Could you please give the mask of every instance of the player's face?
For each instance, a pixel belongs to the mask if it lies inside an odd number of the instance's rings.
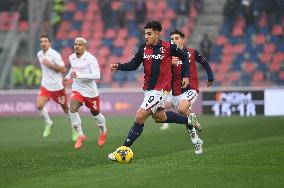
[[[173,34],[172,36],[171,34],[171,41],[175,43],[178,47],[182,49],[184,45],[184,38],[181,38],[181,36],[177,34]]]
[[[152,30],[154,29],[145,29],[145,36],[146,44],[153,45],[155,45],[159,39],[159,34],[161,34],[157,31]]]
[[[49,49],[51,45],[51,43],[48,38],[44,37],[40,38],[40,43],[41,49],[45,51]]]
[[[86,44],[82,41],[79,40],[75,41],[74,45],[74,49],[75,53],[79,55],[83,54],[86,49]]]

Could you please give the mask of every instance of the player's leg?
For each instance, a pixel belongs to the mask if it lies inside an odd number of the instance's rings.
[[[172,104],[172,97],[170,96],[169,95],[165,102],[165,109],[168,110],[172,108],[173,107]],[[163,123],[161,127],[160,128],[161,130],[165,130],[169,128],[169,123]]]
[[[143,131],[144,125],[145,120],[148,118],[151,112],[144,109],[140,107],[136,112],[135,121],[133,125],[128,133],[128,135],[123,144],[123,146],[125,146],[129,147],[133,144],[135,140],[137,140],[140,135],[141,135]],[[112,160],[116,160],[114,153],[115,152],[113,152],[108,155],[108,159]],[[144,99],[145,101],[145,98]]]
[[[39,92],[37,96],[37,100],[36,105],[40,115],[45,122],[45,126],[43,134],[43,137],[47,137],[50,134],[53,123],[53,122],[50,118],[47,109],[45,107],[46,103],[49,101],[50,95],[48,91],[45,88],[41,87]]]
[[[153,95],[151,95],[151,91],[148,91],[144,93],[144,99],[140,107],[137,111],[135,117],[135,121],[133,124],[133,125],[129,131],[127,137],[124,142],[123,145],[129,147],[133,144],[135,140],[137,140],[140,135],[141,135],[143,131],[144,125],[145,120],[149,117],[152,112],[151,113],[151,108],[155,107],[155,105],[157,105]],[[114,153],[115,152],[113,152],[108,155],[108,159],[112,160],[116,160]]]
[[[81,107],[84,101],[83,95],[82,97],[78,92],[72,92],[71,96],[70,105],[70,114],[71,124],[73,128],[74,128],[77,133],[78,136],[75,144],[75,148],[77,149],[81,148],[81,147],[83,143],[86,138],[82,130],[81,123],[81,119],[78,112],[80,107]]]
[[[98,144],[99,146],[103,146],[106,140],[107,136],[107,132],[106,121],[104,116],[100,111],[100,100],[99,96],[97,97],[91,99],[91,98],[86,99],[85,105],[89,108],[91,113],[96,120],[100,133],[98,140]]]
[[[181,99],[177,108],[178,112],[186,116],[190,116],[190,114],[194,115],[191,112],[190,108],[191,104],[191,102],[185,99],[182,99],[182,101]],[[198,135],[195,128],[194,128],[192,124],[186,124],[186,129],[190,136],[191,140],[193,144],[196,144],[198,140]]]
[[[192,121],[192,123],[186,126],[190,129],[191,131],[194,126],[198,131],[201,131],[202,128],[196,117],[195,113],[192,113],[191,110],[191,106],[196,100],[198,96],[198,94],[196,90],[189,90],[185,92],[184,92],[180,97],[177,108],[177,111],[181,114],[188,116]]]
[[[64,89],[62,89],[62,90],[54,92],[54,95],[52,96],[53,100],[59,104],[60,104],[60,105],[70,122],[71,125],[71,122],[71,116],[70,109],[66,93]],[[77,140],[77,134],[75,130],[72,125],[71,126],[72,132],[72,140],[75,141]]]

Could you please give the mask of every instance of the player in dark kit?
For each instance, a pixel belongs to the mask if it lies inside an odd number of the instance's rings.
[[[133,144],[133,143],[141,134],[143,130],[145,120],[151,115],[156,122],[162,122],[184,124],[194,124],[196,120],[194,116],[191,115],[187,116],[180,115],[172,111],[164,112],[164,103],[171,89],[171,83],[172,75],[171,71],[172,61],[172,56],[176,56],[180,58],[183,64],[181,72],[181,81],[182,87],[186,88],[189,83],[189,62],[187,54],[180,49],[173,43],[163,41],[159,39],[160,33],[162,29],[160,22],[156,21],[150,21],[144,27],[146,43],[139,47],[138,51],[135,56],[130,62],[123,64],[110,64],[110,70],[113,71],[117,70],[126,71],[136,70],[143,62],[145,76],[144,77],[144,84],[143,88],[144,92],[144,99],[139,109],[137,110],[134,124],[131,128],[123,145],[129,147]],[[113,152],[107,156],[111,160],[116,160]]]
[[[171,40],[180,48],[184,50],[182,51],[187,52],[190,63],[190,74],[189,85],[183,88],[180,83],[182,78],[181,74],[182,64],[183,62],[177,57],[173,57],[172,62],[173,66],[172,67],[172,96],[169,97],[166,102],[166,106],[173,106],[180,114],[188,116],[190,115],[195,116],[195,114],[191,112],[191,108],[192,104],[196,101],[199,92],[198,81],[198,74],[196,66],[196,62],[200,63],[206,71],[208,78],[207,83],[207,87],[210,87],[213,83],[214,78],[213,77],[213,73],[207,60],[202,56],[199,53],[196,49],[188,48],[184,47],[184,41],[185,35],[179,30],[175,29],[175,30],[171,32]],[[202,145],[203,141],[199,138],[194,127],[191,125],[187,125],[187,131],[189,132],[192,142],[195,146],[195,154],[202,154]],[[199,122],[196,127],[201,132],[201,127]]]

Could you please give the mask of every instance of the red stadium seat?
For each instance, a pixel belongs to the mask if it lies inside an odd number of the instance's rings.
[[[273,25],[272,31],[272,35],[279,36],[283,35],[283,30],[281,25],[275,25],[274,27]]]
[[[271,62],[272,57],[271,53],[267,52],[269,53],[262,53],[260,56],[260,62],[262,63],[266,63],[266,64]]]
[[[233,29],[232,34],[232,36],[236,37],[240,37],[244,35],[243,28],[240,26],[236,25]]]
[[[248,73],[252,73],[255,69],[256,67],[255,63],[251,62],[244,62],[242,65],[243,70]]]
[[[284,71],[280,71],[282,72],[279,72],[279,79],[283,81],[284,81]]]
[[[231,82],[240,80],[240,72],[236,71],[232,71],[228,74],[230,75],[226,78]]]
[[[85,17],[85,13],[81,11],[76,11],[74,16],[74,20],[77,21],[82,21],[84,18]]]
[[[76,9],[76,4],[73,2],[66,2],[65,6],[65,10],[68,11],[74,11],[75,13]]]
[[[219,35],[218,38],[217,36],[215,41],[217,45],[223,45],[227,44],[228,40],[227,40],[226,36],[222,35]]]
[[[273,62],[279,63],[284,61],[284,53],[281,53],[279,52],[275,54],[273,58]]]
[[[274,43],[266,43],[268,44],[264,44],[264,52],[267,53],[273,53],[274,52],[276,48]]]
[[[274,62],[270,64],[269,67],[269,71],[272,72],[278,72],[280,70],[281,66],[280,62]]]
[[[221,62],[227,64],[231,64],[232,63],[234,59],[234,55],[230,54],[224,54],[222,57],[222,58]]]
[[[19,24],[19,31],[24,32],[28,31],[29,25],[27,21],[21,21]]]
[[[264,80],[264,76],[263,72],[259,71],[258,71],[254,73],[252,79],[253,81],[258,82],[263,81]]]
[[[234,47],[230,44],[226,44],[223,49],[223,54],[233,54],[234,52]]]
[[[235,54],[239,54],[244,53],[245,47],[245,45],[240,43],[241,44],[236,44],[234,47],[234,52]]]
[[[256,43],[257,45],[260,44],[264,44],[266,42],[266,38],[264,34],[259,34],[255,35],[253,39],[255,45]]]

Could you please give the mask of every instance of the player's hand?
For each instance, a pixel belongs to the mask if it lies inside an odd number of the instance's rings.
[[[207,81],[206,83],[206,87],[211,87],[213,85],[214,81]]]
[[[110,71],[114,71],[118,69],[118,64],[110,64]]]
[[[183,78],[182,83],[182,88],[186,88],[189,84],[189,78]]]
[[[68,78],[63,78],[62,83],[64,84],[62,85],[67,85],[68,81]]]
[[[77,78],[77,74],[74,70],[72,73],[71,71],[71,78]]]
[[[177,65],[179,61],[179,58],[178,57],[174,57],[173,55],[172,60],[172,65]]]

